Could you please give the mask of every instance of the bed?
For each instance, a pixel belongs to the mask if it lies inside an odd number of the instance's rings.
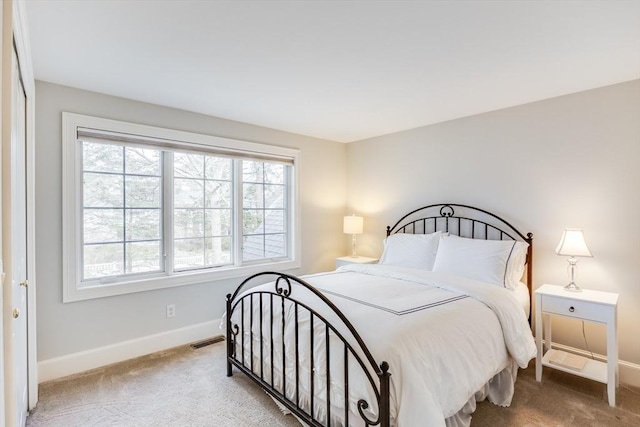
[[[533,234],[524,234],[496,215],[472,206],[450,203],[428,205],[408,213],[387,229],[383,254],[378,264],[344,266],[333,272],[310,275],[303,278],[276,272],[259,273],[244,280],[233,294],[227,295],[226,319],[227,353],[227,375],[232,376],[234,368],[250,377],[266,391],[284,412],[294,414],[302,424],[314,426],[354,426],[409,427],[418,425],[455,427],[469,426],[476,402],[487,399],[498,406],[510,405],[519,366],[524,369],[536,353],[530,322],[533,246]]]

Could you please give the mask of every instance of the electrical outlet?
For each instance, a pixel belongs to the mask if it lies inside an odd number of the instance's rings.
[[[175,304],[171,304],[166,306],[166,317],[169,318],[175,317],[176,313],[176,309]]]

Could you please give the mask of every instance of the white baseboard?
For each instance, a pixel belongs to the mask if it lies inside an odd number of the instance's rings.
[[[38,379],[39,383],[119,362],[163,350],[225,334],[219,327],[221,319],[215,320],[151,335],[106,346],[45,360],[38,362]]]
[[[619,383],[636,387],[640,387],[640,365],[622,360],[619,360],[618,364],[619,372]],[[585,357],[591,358],[591,353],[584,350],[578,349],[568,346],[552,342],[552,348],[555,348],[572,353],[578,354]],[[593,353],[593,356],[595,360],[606,362],[606,356]]]
[[[224,334],[219,328],[221,319],[211,321],[144,337],[67,355],[38,362],[38,382],[40,383],[62,377],[115,363],[155,352]],[[619,365],[619,375],[620,383],[640,388],[640,365],[620,360]],[[578,349],[553,342],[551,347],[589,357],[591,353]],[[596,360],[606,361],[606,356],[594,354]]]

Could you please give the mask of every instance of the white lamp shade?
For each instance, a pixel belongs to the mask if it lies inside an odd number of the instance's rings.
[[[561,239],[556,249],[556,254],[561,255],[575,257],[591,257],[593,256],[585,242],[583,232],[581,229],[565,229]]]
[[[350,234],[354,235],[363,233],[363,218],[358,216],[353,215],[344,217],[343,228],[345,234]]]

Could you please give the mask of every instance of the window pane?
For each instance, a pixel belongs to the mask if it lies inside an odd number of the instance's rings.
[[[84,278],[95,278],[133,273],[157,271],[161,270],[162,236],[162,222],[161,205],[162,183],[161,150],[114,146],[109,144],[85,143],[83,167],[88,170],[108,171],[113,173],[84,172],[83,179],[83,238],[85,243],[105,243],[83,246]],[[116,207],[121,209],[103,209],[106,207]],[[151,209],[123,209],[130,207]],[[116,244],[106,244],[108,242],[123,242]]]
[[[205,156],[203,155],[188,154],[182,153],[174,153],[174,176],[179,177],[203,179],[204,177],[204,162]]]
[[[232,168],[232,159],[228,158],[221,158],[217,157],[207,156],[205,160],[205,179],[226,180],[231,180]]]
[[[184,269],[204,266],[204,239],[200,238],[198,239],[183,239],[175,240],[175,261],[174,261],[176,269]]]
[[[277,233],[285,231],[284,214],[284,210],[266,210],[264,216],[264,233]]]
[[[284,184],[285,176],[284,172],[285,170],[285,166],[281,164],[264,163],[264,182],[268,183],[277,184]]]
[[[176,270],[210,266],[230,263],[232,258],[232,224],[233,184],[232,180],[233,159],[204,155],[197,155],[174,153],[174,238],[175,266]]]
[[[115,145],[96,143],[84,142],[82,143],[83,151],[83,170],[87,171],[123,173],[123,151],[124,147]]]
[[[154,242],[142,242],[126,243],[126,273],[140,273],[145,272],[160,271],[160,258],[161,250],[159,241]]]
[[[263,208],[263,184],[243,184],[243,208]]]
[[[246,161],[242,161],[243,169],[243,182],[261,183],[264,182],[263,175],[263,162],[248,161],[244,160]]]
[[[280,208],[280,209],[284,208],[284,191],[285,187],[281,185],[264,185],[264,191],[265,207],[271,209]]]
[[[127,147],[125,150],[125,172],[128,174],[146,175],[161,176],[161,151],[153,149],[133,148]]]
[[[119,209],[83,209],[83,237],[84,243],[96,243],[121,241],[124,239],[123,230],[123,210]]]
[[[161,217],[159,209],[126,209],[126,231],[128,241],[145,240],[159,240],[161,237]]]
[[[108,276],[120,275],[124,273],[124,266],[123,262],[124,256],[124,248],[122,243],[116,244],[85,245],[83,254],[84,256],[84,279],[96,278]]]
[[[243,246],[242,250],[243,254],[243,260],[247,261],[264,258],[264,235],[254,235],[250,236],[244,236],[243,241]]]
[[[174,206],[178,208],[184,208],[203,207],[204,198],[203,181],[190,179],[176,178],[174,180]]]
[[[270,257],[281,257],[286,255],[285,234],[277,234],[273,235],[265,235],[265,256],[269,258]]]
[[[247,235],[250,234],[260,234],[264,233],[264,229],[263,225],[264,221],[263,215],[264,211],[260,210],[243,210],[243,234]]]
[[[231,255],[231,250],[232,242],[230,237],[215,237],[215,238],[206,238],[206,261],[207,265],[222,265],[231,263],[232,256]]]
[[[254,260],[263,258],[282,257],[287,255],[287,235],[288,225],[286,221],[288,217],[287,208],[287,173],[289,166],[276,163],[243,160],[243,226],[243,260]]]
[[[117,175],[85,172],[83,175],[83,205],[86,207],[123,207],[123,175]]]
[[[126,207],[138,207],[159,208],[161,203],[161,179],[154,177],[126,176],[125,180],[126,196]]]
[[[230,236],[232,233],[232,211],[227,209],[207,209],[205,213],[205,236],[211,237],[216,236]]]
[[[199,237],[204,237],[204,210],[200,209],[174,209],[174,238]]]
[[[205,207],[210,208],[230,208],[232,203],[232,183],[225,181],[206,181],[205,186],[206,190],[205,195]]]

